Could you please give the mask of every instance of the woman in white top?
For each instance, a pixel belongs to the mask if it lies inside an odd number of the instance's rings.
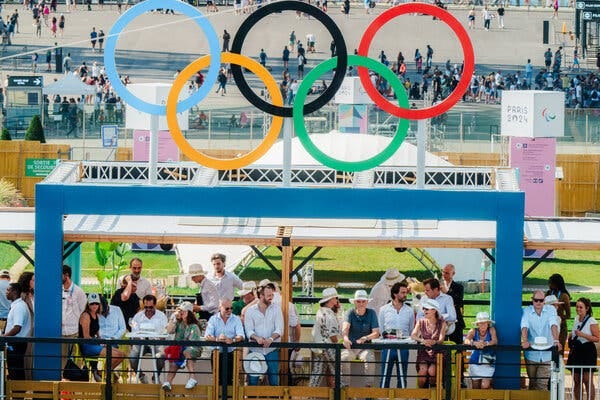
[[[576,303],[576,311],[577,315],[574,320],[573,329],[568,341],[569,345],[569,356],[567,361],[567,365],[573,365],[572,371],[574,383],[574,400],[581,400],[582,386],[584,386],[588,395],[587,400],[594,400],[595,394],[595,389],[593,383],[593,375],[597,361],[597,351],[594,343],[600,341],[600,332],[598,323],[592,316],[591,301],[587,298],[579,298]]]

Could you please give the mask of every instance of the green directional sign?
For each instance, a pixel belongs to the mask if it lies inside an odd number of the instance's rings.
[[[53,169],[59,164],[60,160],[56,159],[47,159],[31,158],[27,158],[25,162],[25,177],[44,177],[48,176]]]

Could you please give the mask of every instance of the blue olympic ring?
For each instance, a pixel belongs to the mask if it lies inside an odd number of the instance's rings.
[[[209,43],[211,60],[204,84],[190,97],[178,103],[177,108],[178,113],[188,110],[206,97],[213,86],[216,82],[221,64],[221,49],[218,37],[212,25],[200,11],[188,4],[178,0],[145,0],[126,11],[113,25],[106,39],[104,61],[107,75],[113,89],[123,100],[127,104],[142,112],[155,115],[166,115],[166,105],[152,104],[140,99],[132,94],[121,81],[117,73],[115,52],[118,36],[133,19],[145,12],[157,9],[172,9],[182,13],[191,18],[204,31]]]

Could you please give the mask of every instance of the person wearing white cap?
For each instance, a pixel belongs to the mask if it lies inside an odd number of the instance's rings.
[[[243,308],[254,301],[256,297],[255,293],[256,289],[256,283],[253,281],[249,281],[247,282],[243,282],[242,288],[238,292],[238,296],[241,298],[232,303],[233,310],[233,314],[240,316]]]
[[[207,276],[215,285],[221,298],[228,298],[233,299],[234,295],[234,288],[242,289],[243,282],[239,277],[232,272],[225,270],[226,255],[220,253],[216,253],[211,256],[211,262],[214,270]]]
[[[199,292],[196,296],[196,304],[194,304],[194,312],[199,313],[200,319],[208,320],[218,309],[219,294],[216,286],[213,282],[206,278],[207,272],[204,270],[202,265],[198,263],[193,263],[188,267],[188,272],[193,282],[199,284]]]
[[[166,327],[166,332],[175,334],[173,340],[180,341],[199,341],[201,337],[198,321],[193,311],[193,306],[189,301],[184,301],[178,307]],[[202,348],[197,346],[186,346],[181,349],[189,377],[184,389],[192,389],[196,386],[198,382],[195,378],[194,364],[193,360],[199,358],[202,352]],[[169,392],[172,388],[171,384],[179,367],[176,365],[175,360],[171,360],[166,381],[163,382],[162,389]]]
[[[440,304],[435,300],[429,298],[421,299],[421,306],[424,317],[418,320],[411,334],[412,339],[426,347],[417,351],[417,372],[418,376],[417,381],[419,388],[424,388],[428,387],[435,382],[437,367],[436,363],[438,350],[433,350],[431,346],[442,344],[445,338],[447,329],[447,325],[441,315],[441,311]]]
[[[222,298],[219,303],[219,312],[212,316],[208,322],[205,334],[207,340],[221,342],[229,344],[236,342],[241,342],[245,338],[242,322],[240,318],[232,313],[232,301],[228,298]],[[219,375],[221,384],[226,381],[230,386],[233,381],[233,368],[234,360],[233,355],[234,347],[227,347],[228,352],[219,351],[221,371]],[[225,357],[227,360],[227,369],[225,369]],[[227,381],[224,380],[227,375]]]
[[[349,309],[346,313],[342,328],[344,350],[341,351],[342,371],[342,386],[346,387],[349,385],[351,361],[358,359],[364,362],[364,373],[367,387],[373,387],[375,369],[374,360],[375,360],[373,350],[352,348],[353,345],[367,343],[374,339],[378,338],[380,335],[376,312],[366,307],[370,299],[365,290],[357,290],[350,302],[354,304],[354,308]]]
[[[10,283],[10,271],[6,270],[2,270],[0,273],[0,331],[3,332],[5,327],[11,302],[2,294],[6,293],[7,288]]]
[[[537,290],[533,293],[532,300],[533,304],[524,308],[521,321],[521,340],[523,349],[528,350],[530,347],[536,350],[546,350],[551,348],[553,343],[560,350],[561,346],[559,340],[559,326],[556,309],[552,306],[544,305],[545,296],[543,291]],[[524,356],[526,363],[527,374],[529,378],[529,390],[548,390],[548,386],[550,375],[550,363],[552,355],[551,351],[525,351]],[[542,346],[542,340],[548,346]]]
[[[476,350],[472,351],[469,361],[469,375],[474,389],[490,389],[495,369],[495,350],[483,350],[487,347],[497,345],[498,341],[495,327],[491,326],[494,322],[490,318],[489,313],[484,311],[477,313],[474,323],[475,327],[469,331],[464,341],[465,345],[475,346]]]
[[[415,317],[411,306],[406,303],[408,292],[408,284],[405,282],[396,282],[390,290],[390,293],[392,301],[381,308],[379,315],[379,325],[384,337],[391,335],[403,337],[408,337],[413,331],[415,324]],[[383,372],[381,382],[381,387],[385,388],[389,387],[394,366],[396,366],[397,376],[397,388],[407,388],[407,380],[409,353],[407,349],[400,350],[392,349],[384,349],[381,356]]]
[[[268,367],[267,376],[269,385],[276,386],[279,384],[279,367],[278,352],[276,348],[270,347],[273,342],[280,342],[284,329],[284,322],[281,307],[272,303],[275,290],[273,283],[266,284],[258,289],[258,302],[248,308],[245,314],[244,325],[248,340],[254,341],[263,347],[255,347],[251,348],[252,352],[262,353],[265,357]],[[259,376],[248,376],[250,385],[257,385]]]
[[[390,302],[390,289],[396,282],[400,282],[405,279],[405,275],[401,273],[395,268],[388,268],[377,283],[373,287],[371,290],[370,295],[371,300],[368,305],[368,308],[372,309],[379,315],[380,308],[384,305]]]
[[[315,323],[312,330],[313,343],[338,343],[341,334],[338,320],[336,314],[340,308],[339,297],[335,288],[331,287],[323,290],[322,298],[319,302],[320,306],[319,310],[317,311]],[[312,387],[320,387],[328,373],[335,376],[335,350],[331,348],[329,349],[312,349],[313,362],[309,385]]]

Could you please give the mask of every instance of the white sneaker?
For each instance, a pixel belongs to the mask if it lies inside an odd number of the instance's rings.
[[[171,391],[172,389],[171,384],[168,382],[164,382],[161,387],[162,387],[163,390],[167,391]]]
[[[190,389],[194,388],[197,384],[198,383],[194,378],[190,378],[187,382],[185,386],[185,389]]]

